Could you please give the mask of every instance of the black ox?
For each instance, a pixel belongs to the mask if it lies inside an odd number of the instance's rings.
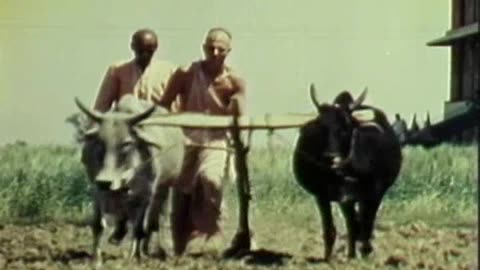
[[[355,101],[348,91],[341,92],[332,104],[320,104],[316,99],[314,86],[311,84],[310,95],[319,115],[313,120],[306,123],[300,130],[293,157],[293,170],[298,183],[307,191],[314,196],[320,212],[323,226],[324,254],[326,260],[330,259],[335,241],[336,231],[332,216],[331,202],[338,202],[346,223],[348,238],[347,257],[352,258],[356,257],[356,241],[360,242],[360,253],[364,258],[374,250],[370,241],[372,234],[377,212],[385,193],[395,181],[399,173],[402,161],[401,146],[386,116],[379,108],[361,104],[366,96],[366,89]],[[362,119],[356,114],[368,112],[373,116],[369,119]]]

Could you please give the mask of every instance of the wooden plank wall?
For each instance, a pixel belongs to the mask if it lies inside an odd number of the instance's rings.
[[[473,94],[473,98],[478,101],[480,101],[480,37],[477,36],[476,40],[472,42],[472,47],[473,55],[472,59],[474,60],[473,69],[473,89],[474,93]]]
[[[479,37],[473,38],[468,38],[467,40],[458,42],[451,47],[451,64],[450,101],[459,101],[467,99],[475,99],[479,89],[479,64],[478,62],[480,57],[479,52]],[[479,16],[478,12],[479,8],[479,0],[452,0],[452,29],[454,29],[479,21]]]
[[[471,37],[463,41],[459,41],[451,46],[451,62],[450,101],[472,100],[477,99],[480,92],[480,39],[477,35],[476,37]],[[451,28],[454,29],[479,21],[480,0],[452,0],[452,15]],[[459,134],[457,138],[457,142],[467,142],[473,139],[478,131],[472,130]]]
[[[451,46],[451,55],[450,84],[450,102],[460,101],[462,96],[462,88],[461,83],[462,79],[460,77],[462,66],[462,49],[458,46]],[[462,26],[464,21],[463,17],[464,3],[465,0],[452,0],[451,5],[452,5],[451,14],[452,19],[451,22],[451,29],[455,29]]]
[[[462,62],[459,75],[461,76],[461,81],[460,85],[461,91],[460,98],[464,100],[470,100],[474,99],[478,90],[478,63],[479,59],[478,46],[478,37],[467,38],[464,42],[460,42],[458,45],[461,49],[460,57]],[[478,21],[478,0],[463,0],[463,25],[467,25]]]
[[[478,11],[477,7],[478,3],[478,0],[463,0],[464,2],[463,8],[464,16],[463,21],[463,25],[467,25],[478,21],[478,16],[477,11]]]

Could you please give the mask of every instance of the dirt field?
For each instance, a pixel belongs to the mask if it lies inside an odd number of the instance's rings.
[[[373,245],[376,251],[367,259],[347,260],[345,254],[345,230],[338,206],[333,209],[338,235],[333,258],[330,263],[322,262],[323,250],[320,216],[312,198],[301,189],[285,168],[290,168],[289,161],[290,150],[286,148],[276,154],[277,161],[272,163],[267,151],[253,152],[251,158],[252,198],[250,219],[257,251],[251,253],[238,260],[222,260],[219,255],[229,244],[236,226],[237,219],[236,190],[234,184],[227,187],[225,194],[226,203],[224,225],[225,232],[207,243],[199,238],[189,247],[186,257],[172,258],[168,227],[163,234],[166,249],[170,256],[164,261],[154,258],[145,258],[140,263],[127,261],[130,239],[126,238],[120,247],[104,244],[105,259],[104,269],[337,269],[341,270],[364,269],[412,269],[453,270],[478,269],[474,266],[478,251],[477,227],[478,201],[476,169],[477,147],[451,147],[445,146],[429,151],[412,148],[405,149],[405,164],[398,181],[387,197],[379,212]],[[91,214],[90,198],[83,172],[73,149],[56,146],[44,146],[34,147],[16,146],[0,150],[0,187],[0,269],[92,269],[91,258],[92,237],[89,228],[85,225],[84,218]],[[31,220],[49,220],[49,222],[30,225],[13,225],[6,221],[17,222],[23,218]],[[77,221],[73,223],[60,222],[65,219]]]
[[[386,223],[377,227],[375,243],[376,250],[372,257],[366,260],[359,259],[347,261],[345,257],[345,237],[340,227],[336,247],[336,254],[331,263],[326,263],[321,260],[323,252],[320,230],[313,221],[305,226],[294,228],[293,224],[284,223],[273,226],[274,231],[264,226],[257,226],[256,235],[257,250],[239,260],[225,261],[220,259],[220,253],[229,241],[233,226],[227,226],[227,232],[206,244],[201,240],[194,242],[186,256],[182,258],[168,257],[165,262],[155,258],[147,258],[139,263],[130,262],[125,258],[129,247],[129,238],[119,248],[105,243],[104,251],[106,260],[103,269],[280,269],[442,269],[448,270],[459,269],[477,269],[472,267],[476,254],[477,237],[473,230],[468,228],[442,229],[433,229],[423,223],[401,226]],[[89,229],[85,225],[45,223],[36,225],[0,225],[0,269],[91,269],[91,237]],[[172,251],[167,243],[168,253]]]

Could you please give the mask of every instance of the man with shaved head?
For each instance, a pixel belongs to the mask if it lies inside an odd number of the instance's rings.
[[[171,223],[175,255],[183,254],[189,241],[197,236],[205,235],[207,239],[217,233],[220,229],[219,225],[221,209],[223,183],[228,170],[227,161],[229,157],[225,149],[227,145],[227,135],[225,130],[209,130],[183,129],[187,138],[186,151],[183,167],[183,173],[174,185]],[[177,69],[173,75],[159,104],[170,109],[173,101],[178,97],[179,103],[179,111],[186,112],[194,112],[215,115],[245,114],[245,81],[224,63],[231,50],[232,36],[230,32],[223,28],[212,28],[207,33],[203,45],[204,59],[192,63],[188,66]],[[239,107],[234,105],[234,100],[238,102]]]
[[[163,93],[169,79],[176,67],[172,64],[166,61],[158,61],[153,58],[158,46],[158,41],[157,36],[153,30],[149,29],[139,29],[132,35],[130,46],[134,54],[134,58],[130,60],[120,62],[110,65],[105,75],[96,99],[94,105],[94,109],[103,112],[108,111],[124,94],[132,94],[136,97],[154,103],[158,103]]]
[[[152,103],[157,104],[162,96],[167,83],[170,77],[176,69],[174,65],[166,61],[158,61],[153,58],[158,46],[158,38],[154,31],[150,29],[139,29],[132,35],[130,46],[134,54],[133,59],[116,63],[109,66],[102,82],[94,104],[94,109],[101,112],[105,112],[111,109],[125,94],[132,94],[137,98]],[[114,232],[110,238],[110,242],[115,243],[119,243],[126,233],[126,220],[119,220]],[[168,195],[162,194],[157,195],[163,197],[155,199],[161,200],[165,200]],[[82,157],[82,161],[87,160]]]

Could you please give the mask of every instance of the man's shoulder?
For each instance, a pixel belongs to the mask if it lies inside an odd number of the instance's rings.
[[[184,78],[192,76],[194,74],[196,66],[196,62],[193,62],[189,64],[183,64],[176,67],[175,72],[176,76]]]
[[[109,66],[116,68],[121,68],[129,66],[134,65],[134,61],[132,60],[119,60],[114,62]]]
[[[110,64],[108,67],[109,70],[114,71],[123,70],[128,68],[134,64],[133,61],[134,60],[119,60]]]
[[[179,67],[183,72],[188,73],[193,73],[195,70],[200,69],[201,61],[194,61],[188,64],[184,64]]]
[[[243,80],[243,76],[239,70],[234,68],[230,66],[225,66],[225,69],[228,74],[229,77],[235,80]]]
[[[234,85],[238,87],[239,86],[244,86],[245,84],[245,80],[241,74],[237,71],[231,68],[232,67],[228,67],[227,66],[228,76]]]

